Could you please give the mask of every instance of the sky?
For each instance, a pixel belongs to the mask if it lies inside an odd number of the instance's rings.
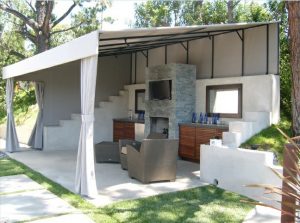
[[[104,11],[103,16],[103,18],[107,17],[111,17],[115,20],[113,24],[105,23],[103,23],[102,29],[107,30],[111,30],[124,29],[129,28],[131,23],[133,23],[134,19],[134,3],[140,3],[146,0],[112,0],[112,6]],[[62,15],[72,4],[74,2],[71,0],[58,0],[56,6],[55,4],[54,13],[58,16]],[[63,21],[67,24],[70,20],[71,19],[67,18]],[[92,3],[96,1],[97,0],[91,0]]]

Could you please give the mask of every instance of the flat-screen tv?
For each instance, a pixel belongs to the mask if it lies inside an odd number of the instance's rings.
[[[171,100],[172,98],[171,94],[172,88],[172,81],[170,80],[163,80],[159,81],[150,81],[149,84],[149,90],[150,96],[149,94],[150,100]]]

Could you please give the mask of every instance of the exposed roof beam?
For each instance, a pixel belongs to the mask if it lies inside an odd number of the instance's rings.
[[[134,45],[129,47],[127,46],[122,47],[118,47],[106,49],[99,50],[99,56],[103,56],[108,53],[111,54],[116,55],[122,53],[123,55],[126,51],[126,53],[137,52],[149,49],[158,48],[163,46],[176,44],[181,43],[188,41],[191,41],[204,38],[207,38],[208,36],[191,36],[193,37],[180,38],[173,40],[174,39],[167,41],[163,41],[156,43],[149,44],[143,45]],[[233,31],[225,31],[227,32],[218,33],[210,36],[215,36],[222,35],[227,33],[231,33]]]
[[[234,32],[238,33],[239,31],[258,27],[266,25],[264,24],[260,24],[254,26],[243,28],[244,27],[238,28],[227,29],[219,30],[213,30],[209,31],[202,28],[194,30],[188,32],[168,34],[156,35],[133,36],[127,37],[123,37],[100,39],[99,43],[107,41],[116,40],[124,40],[124,42],[118,43],[112,43],[101,45],[99,45],[99,56],[103,56],[108,54],[110,55],[114,55],[127,53],[138,52],[151,49],[173,44],[182,43],[186,41],[190,41],[198,39],[206,38],[210,38],[213,36],[221,35]],[[134,41],[135,39],[143,39],[139,40]],[[150,39],[151,37],[155,37],[154,39]],[[133,41],[128,41],[129,38]],[[162,38],[155,38],[157,37],[164,37]]]
[[[180,33],[164,34],[147,35],[139,36],[135,36],[121,37],[117,37],[107,38],[101,39],[100,37],[100,41],[109,41],[113,40],[128,39],[135,39],[156,37],[172,37],[178,35],[191,34],[199,31],[202,30],[207,29],[202,27],[200,28],[196,28],[193,30],[188,31],[186,32]],[[98,34],[101,35],[101,33]]]

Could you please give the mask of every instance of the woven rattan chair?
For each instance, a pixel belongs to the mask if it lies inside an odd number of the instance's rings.
[[[143,183],[147,183],[157,181],[175,181],[176,177],[177,160],[178,150],[178,140],[172,139],[146,139],[142,141],[140,148],[137,148],[127,144],[127,155],[128,173],[131,178],[137,179]]]

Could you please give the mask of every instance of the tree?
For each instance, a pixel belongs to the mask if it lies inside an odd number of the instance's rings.
[[[300,23],[300,1],[287,1],[288,13],[289,35],[289,40],[291,56],[291,62],[290,60],[291,65],[292,77],[292,123],[293,131],[295,135],[300,135],[300,29],[299,31]]]
[[[197,25],[223,23],[231,23],[251,20],[252,21],[268,21],[269,19],[268,14],[263,6],[255,3],[248,4],[245,8],[240,2],[240,0],[230,0],[202,1],[204,0],[196,1],[191,0],[181,1],[152,1],[148,0],[146,3],[136,4],[135,11],[136,27],[153,27],[162,26]]]
[[[227,17],[228,23],[232,23],[236,22],[235,18],[234,17],[234,10],[236,6],[240,3],[240,0],[236,1],[232,0],[228,0],[227,5]]]
[[[154,27],[167,26],[171,26],[172,24],[172,15],[171,11],[170,2],[166,1],[159,0],[155,0],[153,1],[148,1],[144,3],[139,4],[135,4],[135,19],[136,17],[135,27]]]
[[[9,14],[8,18],[12,21],[14,25],[17,29],[17,33],[25,39],[30,41],[33,45],[35,49],[35,53],[39,53],[49,49],[51,46],[51,37],[58,34],[75,28],[84,24],[90,24],[90,19],[86,20],[82,20],[78,23],[73,23],[72,26],[68,27],[64,29],[56,29],[63,20],[68,16],[69,16],[75,7],[83,7],[84,1],[77,0],[73,2],[71,6],[60,17],[56,17],[53,13],[53,10],[55,5],[55,1],[48,1],[44,0],[42,1],[36,0],[34,4],[32,4],[32,1],[26,0],[21,1],[19,0],[0,0],[0,10],[4,11]],[[93,10],[92,16],[96,14],[96,12],[102,11],[106,9],[106,2],[102,1],[94,8],[91,7],[87,9],[84,9],[86,14]]]
[[[71,28],[73,33],[75,37],[78,37],[85,34],[97,29],[99,29],[100,23],[101,25],[103,21],[109,21],[113,22],[113,19],[109,17],[105,18],[104,18],[99,14],[102,12],[106,9],[107,5],[106,5],[101,2],[95,2],[95,4],[91,7],[86,7],[84,8],[79,12],[73,15],[72,16]]]
[[[0,68],[18,61],[34,54],[39,53],[63,43],[85,33],[98,28],[99,21],[98,17],[101,17],[97,14],[101,12],[109,5],[109,1],[105,0],[99,1],[95,4],[82,0],[78,0],[71,2],[69,9],[58,17],[52,13],[55,6],[55,1],[38,0],[34,1],[28,0],[0,0]],[[31,103],[35,103],[34,96],[34,92],[32,89],[25,95],[20,92],[16,92],[15,103],[16,108],[21,107],[27,109]],[[5,83],[0,76],[0,122],[6,116],[5,101]],[[76,7],[81,9],[71,16],[71,24],[63,24],[64,19],[71,14]],[[76,30],[79,25],[81,29]],[[79,14],[81,19],[77,19]]]
[[[280,21],[280,31],[279,35],[280,41],[280,95],[281,99],[280,103],[281,115],[286,118],[290,120],[292,118],[291,99],[291,79],[292,73],[291,75],[290,55],[290,51],[288,41],[288,19],[286,5],[284,1],[276,1],[270,0],[264,4],[264,6],[270,14],[272,20],[276,21]]]
[[[191,0],[190,1],[186,1],[184,5],[183,4],[182,15],[182,19],[184,24],[188,25],[197,24],[201,24],[202,22],[202,14],[203,0],[199,1],[195,1]]]
[[[25,1],[27,5],[26,7],[24,4],[19,4],[14,1],[2,1],[0,4],[0,9],[18,18],[19,34],[33,43],[36,47],[36,53],[40,53],[50,48],[50,41],[51,29],[52,29],[61,22],[64,18],[68,16],[71,11],[75,8],[76,4],[75,1],[72,5],[60,18],[54,20],[52,16],[52,12],[54,7],[54,1],[36,1],[35,6],[33,6],[31,2]]]

